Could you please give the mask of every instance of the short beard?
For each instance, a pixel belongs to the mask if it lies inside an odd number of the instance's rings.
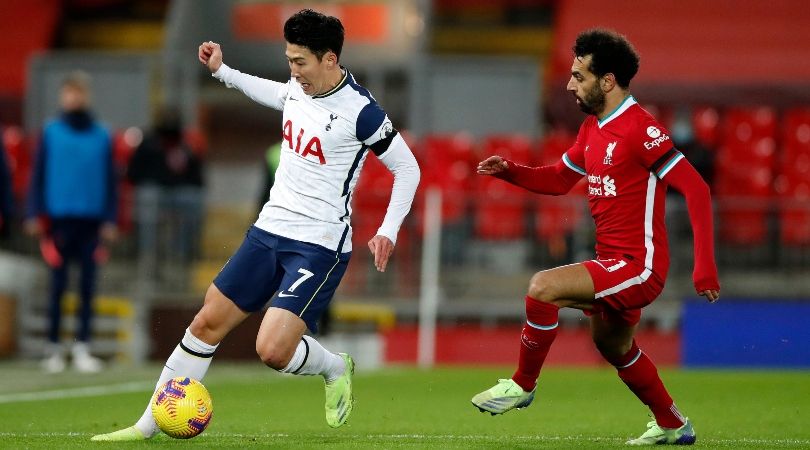
[[[603,111],[606,103],[606,96],[597,83],[591,90],[586,93],[585,98],[581,99],[579,103],[579,107],[585,114],[597,115]]]

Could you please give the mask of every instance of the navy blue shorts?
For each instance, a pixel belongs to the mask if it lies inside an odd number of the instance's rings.
[[[301,317],[312,332],[317,332],[318,320],[329,304],[347,268],[351,252],[339,253],[318,245],[294,240],[272,234],[251,225],[241,246],[228,261],[214,280],[214,285],[243,311],[254,312],[261,310],[270,300],[270,306],[286,309]]]

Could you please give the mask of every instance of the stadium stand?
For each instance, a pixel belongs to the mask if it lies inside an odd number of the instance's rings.
[[[784,118],[782,157],[780,161],[780,174],[775,187],[782,200],[779,216],[781,244],[787,247],[802,246],[810,245],[810,185],[810,109],[804,108],[795,108],[786,112]]]
[[[442,220],[445,225],[458,224],[465,220],[468,209],[468,197],[467,193],[472,191],[473,175],[477,155],[475,151],[472,136],[460,132],[459,134],[438,134],[425,136],[414,150],[422,172],[420,185],[421,189],[417,193],[414,208],[417,212],[417,216],[421,217],[424,204],[424,194],[429,187],[438,188],[443,193],[442,214]],[[421,231],[421,219],[417,219],[417,228]]]
[[[576,228],[582,218],[582,207],[580,203],[583,199],[575,198],[571,196],[582,196],[585,190],[583,181],[574,187],[568,195],[556,197],[546,196],[533,196],[534,210],[534,233],[538,242],[559,246]],[[548,134],[539,144],[539,152],[537,164],[555,164],[575,140],[575,136],[561,130],[556,130]]]
[[[768,236],[768,215],[773,194],[774,171],[776,160],[776,145],[777,129],[776,114],[773,108],[763,106],[755,108],[730,108],[724,116],[724,131],[721,145],[718,150],[717,165],[716,190],[718,206],[718,234],[722,240],[729,243],[749,246],[764,244]]]
[[[719,143],[719,139],[721,131],[720,124],[720,115],[718,110],[715,106],[700,105],[693,107],[692,114],[692,125],[696,140],[702,144],[710,148],[716,148]]]
[[[476,238],[486,240],[514,240],[524,238],[526,234],[527,224],[527,206],[530,196],[528,191],[503,182],[495,178],[474,176],[476,199],[474,210],[474,233]],[[495,135],[484,138],[479,160],[492,155],[497,155],[524,164],[531,164],[534,156],[531,141],[525,136],[513,135]]]

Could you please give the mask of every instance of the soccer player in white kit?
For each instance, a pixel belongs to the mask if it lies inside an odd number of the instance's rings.
[[[287,20],[284,29],[291,80],[281,83],[244,74],[223,64],[221,46],[211,41],[199,45],[199,59],[219,81],[239,90],[258,103],[283,111],[282,152],[271,195],[238,251],[227,262],[206,293],[204,303],[166,363],[156,386],[180,375],[202,380],[219,343],[229,332],[251,314],[269,305],[256,338],[256,350],[263,363],[283,373],[324,376],[326,391],[326,419],[329,427],[343,426],[352,411],[353,402],[351,378],[355,364],[349,354],[329,352],[305,331],[317,331],[317,320],[326,309],[342,277],[351,254],[351,197],[368,151],[372,151],[395,176],[388,210],[376,235],[368,243],[378,270],[383,272],[396,243],[396,235],[412,203],[421,174],[413,154],[369,92],[357,84],[349,71],[338,63],[345,33],[339,19],[304,9]],[[96,441],[131,441],[147,439],[159,432],[148,406],[137,423],[129,428],[91,438]]]

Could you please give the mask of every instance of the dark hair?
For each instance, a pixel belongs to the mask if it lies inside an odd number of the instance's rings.
[[[304,9],[290,17],[284,25],[284,38],[289,43],[306,47],[320,60],[329,50],[336,54],[339,60],[342,49],[344,38],[344,29],[339,19],[308,9]]]
[[[637,72],[639,67],[639,57],[632,45],[624,36],[613,31],[602,29],[591,29],[583,32],[578,36],[573,47],[574,56],[579,57],[592,56],[589,70],[597,76],[601,77],[608,73],[614,74],[617,84],[624,89],[628,88],[631,80]]]

